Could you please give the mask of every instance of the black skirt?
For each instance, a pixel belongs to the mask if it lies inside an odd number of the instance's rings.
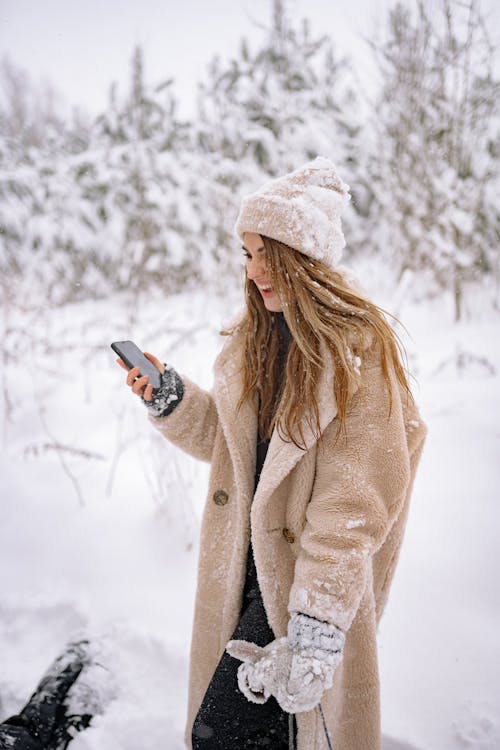
[[[241,663],[225,652],[216,669],[194,722],[192,733],[193,750],[226,750],[268,748],[272,750],[289,750],[289,715],[282,710],[276,700],[271,696],[265,704],[251,703],[239,690],[237,682],[237,670]],[[265,646],[276,638],[268,623],[258,583],[252,551],[250,546],[247,561],[247,568],[241,616],[232,638],[250,641],[260,646]],[[291,729],[295,741],[296,731],[295,720],[293,716]]]

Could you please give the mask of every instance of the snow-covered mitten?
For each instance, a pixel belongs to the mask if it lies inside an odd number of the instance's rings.
[[[270,695],[274,696],[283,710],[288,713],[296,713],[311,710],[320,703],[324,691],[332,686],[334,672],[341,660],[345,638],[344,633],[334,625],[320,621],[301,613],[294,613],[289,621],[287,637],[277,639],[263,648],[249,642],[240,640],[229,641],[226,647],[227,653],[243,662],[238,669],[238,684],[241,691],[250,701],[257,703],[265,703]]]
[[[165,369],[161,376],[161,383],[160,387],[153,396],[151,401],[143,400],[150,414],[155,417],[164,417],[169,415],[181,401],[184,394],[184,386],[181,378],[174,368],[165,364]]]

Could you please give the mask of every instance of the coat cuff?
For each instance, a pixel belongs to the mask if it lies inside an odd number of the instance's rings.
[[[159,418],[168,416],[178,405],[182,399],[184,394],[184,385],[181,378],[175,369],[168,365],[165,365],[165,369],[161,377],[161,385],[154,395],[151,401],[142,400],[151,415]]]

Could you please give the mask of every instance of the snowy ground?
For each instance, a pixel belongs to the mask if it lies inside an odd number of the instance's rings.
[[[106,712],[72,742],[73,750],[174,750],[181,748],[186,694],[187,660],[195,581],[197,532],[208,468],[170,448],[147,424],[142,405],[128,393],[108,342],[126,337],[171,362],[202,385],[210,386],[212,362],[221,344],[217,331],[234,314],[234,303],[200,294],[130,301],[125,296],[61,309],[3,310],[2,429],[0,541],[0,720],[21,707],[46,667],[68,640],[87,633],[99,636],[101,659],[109,669],[103,691],[111,698]],[[415,490],[407,535],[389,606],[379,629],[385,750],[492,750],[500,748],[500,637],[500,595],[496,578],[500,560],[496,537],[499,519],[500,317],[475,300],[472,317],[459,325],[451,324],[449,311],[439,304],[410,304],[392,299],[372,273],[379,302],[398,311],[411,333],[410,361],[418,382],[417,397],[430,431]]]

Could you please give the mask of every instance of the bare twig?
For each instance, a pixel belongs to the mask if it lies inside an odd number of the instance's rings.
[[[5,334],[8,328],[8,318],[10,307],[10,301],[8,298],[8,291],[4,290],[3,299],[4,297],[4,309],[2,323],[3,321],[3,327],[1,351],[1,355],[2,365],[1,369],[2,385],[3,411],[3,418],[2,441],[3,445],[6,446],[7,436],[7,425],[11,420],[13,405],[11,400],[7,383],[7,368],[8,352]]]
[[[55,451],[63,471],[71,482],[77,496],[78,502],[81,507],[85,507],[85,503],[82,491],[78,481],[68,464],[65,457],[65,451],[58,446]],[[57,439],[52,434],[45,418],[43,406],[39,406],[38,410],[40,421],[52,445],[57,446],[61,445]]]
[[[119,411],[118,415],[116,431],[115,450],[112,458],[105,490],[106,496],[109,497],[112,492],[115,476],[118,464],[121,457],[128,444],[122,437],[123,426],[127,409],[125,407]]]
[[[93,452],[88,450],[67,445],[57,442],[46,442],[44,443],[32,443],[25,446],[23,450],[23,456],[28,457],[32,456],[37,457],[42,454],[52,451],[66,453],[72,456],[80,457],[86,459],[103,461],[106,457],[102,454]]]

